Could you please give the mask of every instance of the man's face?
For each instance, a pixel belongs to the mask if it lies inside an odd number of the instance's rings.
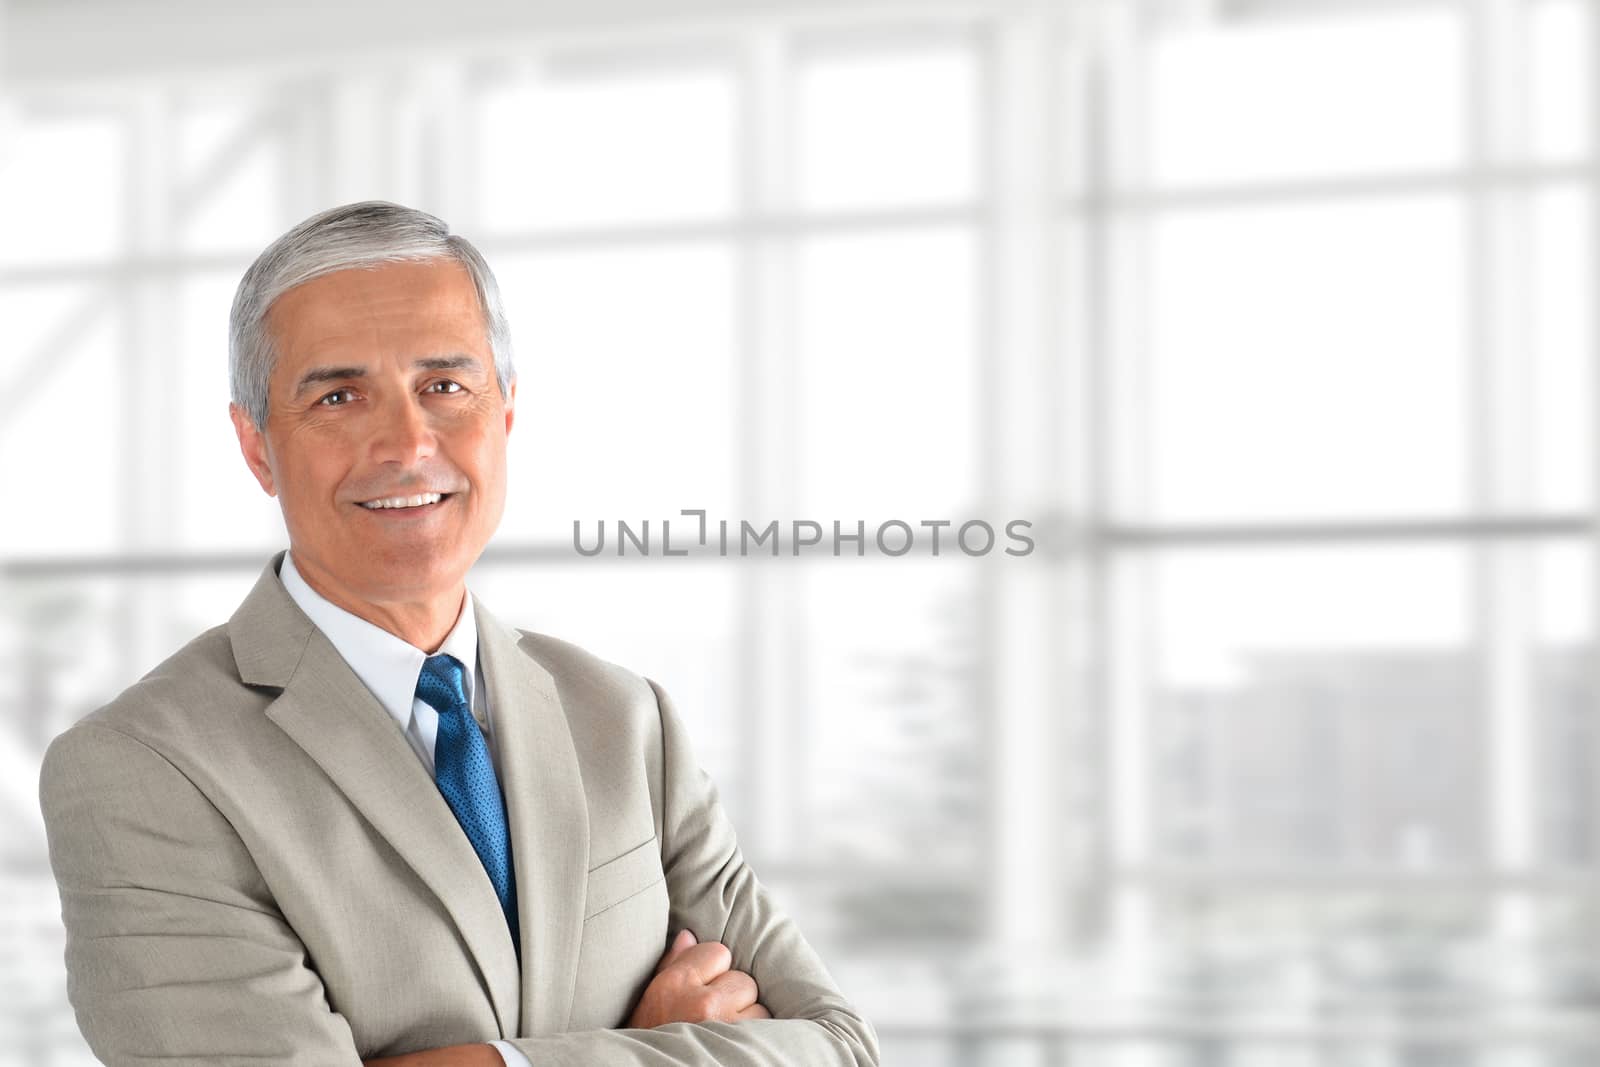
[[[514,388],[503,398],[497,384],[482,311],[469,273],[453,259],[337,271],[294,288],[277,300],[266,318],[277,356],[269,385],[269,413],[264,432],[258,432],[242,409],[231,408],[244,455],[264,490],[280,499],[297,568],[334,602],[376,605],[421,602],[456,589],[498,525],[505,499],[507,435],[512,427]]]

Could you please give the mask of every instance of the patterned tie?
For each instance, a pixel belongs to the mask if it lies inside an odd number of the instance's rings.
[[[484,737],[471,713],[465,694],[463,665],[452,656],[438,655],[427,658],[419,677],[416,696],[439,712],[435,752],[436,782],[488,873],[504,912],[520,960],[520,942],[515,883],[507,819],[499,785]]]

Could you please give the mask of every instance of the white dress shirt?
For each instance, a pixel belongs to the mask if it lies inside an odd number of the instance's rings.
[[[423,664],[430,655],[449,654],[470,670],[462,671],[468,702],[482,730],[498,778],[503,779],[490,728],[487,690],[478,656],[475,614],[470,591],[465,595],[457,621],[436,652],[431,654],[330,602],[310,587],[295,568],[291,553],[285,553],[279,576],[287,592],[394,720],[428,772],[432,776],[439,713],[415,694]],[[532,1067],[524,1054],[503,1041],[492,1041],[508,1067]]]

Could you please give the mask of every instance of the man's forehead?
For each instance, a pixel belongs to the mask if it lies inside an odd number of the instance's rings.
[[[442,259],[417,262],[405,261],[342,269],[325,273],[294,286],[277,297],[268,313],[269,317],[300,317],[308,314],[340,318],[364,314],[370,305],[413,305],[421,301],[436,309],[455,308],[477,310],[479,306],[477,291],[465,266],[453,260]]]
[[[274,302],[266,318],[278,352],[280,366],[339,361],[356,354],[361,362],[377,358],[406,360],[470,355],[479,361],[488,359],[488,338],[480,301],[467,269],[450,259],[420,263],[399,263],[330,272],[290,289]]]

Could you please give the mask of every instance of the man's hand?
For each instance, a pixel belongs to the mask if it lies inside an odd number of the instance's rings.
[[[758,990],[755,980],[744,972],[731,969],[732,957],[728,948],[719,942],[698,943],[692,931],[685,929],[679,933],[665,954],[627,1024],[629,1028],[653,1028],[672,1022],[700,1023],[713,1021],[730,1022],[770,1018],[770,1012],[757,1002]]]

